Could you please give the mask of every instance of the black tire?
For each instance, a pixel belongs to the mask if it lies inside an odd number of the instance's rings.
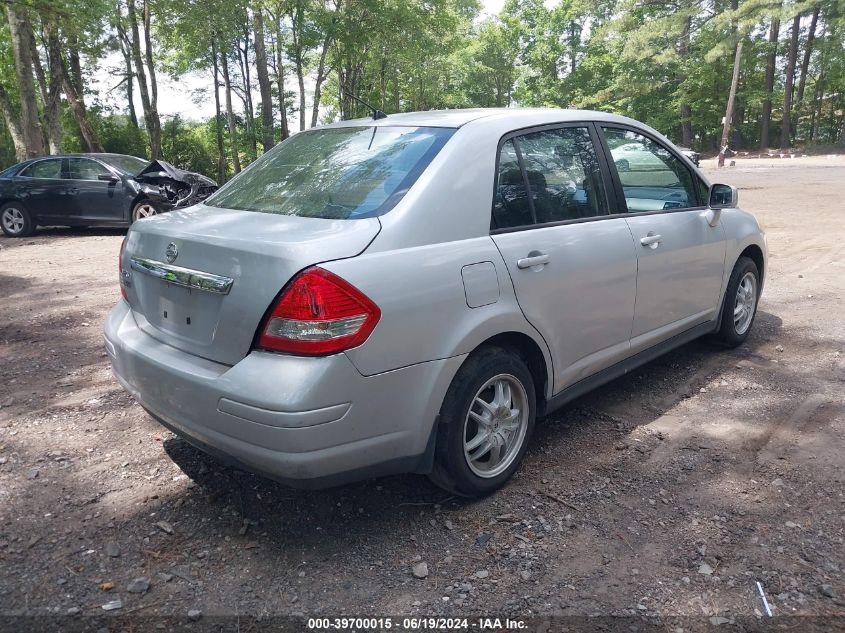
[[[429,477],[437,485],[460,496],[475,497],[489,494],[503,486],[518,468],[526,451],[535,424],[536,408],[536,397],[533,378],[524,361],[512,351],[499,347],[490,346],[476,351],[464,362],[449,387],[440,412],[434,467]],[[518,421],[499,418],[488,412],[492,424],[483,426],[475,421],[484,410],[476,401],[476,395],[487,402],[485,396],[496,398],[498,393],[495,384],[482,390],[493,379],[506,385],[511,396],[510,405],[503,405],[497,410],[503,413],[512,406],[511,412],[519,410]],[[483,448],[492,442],[493,446],[486,454],[482,449],[472,466],[465,452],[466,435],[469,431],[475,439],[487,434]],[[489,459],[489,472],[482,475],[476,471],[485,467],[484,459]],[[495,468],[494,454],[502,456]],[[516,424],[512,432],[505,427]],[[510,438],[511,444],[506,444],[504,438]],[[521,400],[525,405],[519,408]],[[470,420],[472,408],[474,416]]]
[[[717,342],[728,347],[735,347],[741,345],[748,337],[755,319],[760,292],[760,278],[758,269],[754,261],[746,257],[740,257],[733,270],[730,277],[723,302],[720,327],[715,336]],[[751,311],[750,318],[739,318],[735,311],[739,309],[741,301],[739,296],[741,284],[745,283],[745,279],[752,279],[753,305],[749,309],[747,302],[745,306]]]
[[[30,236],[35,232],[36,226],[31,214],[21,202],[14,201],[6,203],[0,207],[0,225],[4,234],[9,237],[26,237]]]
[[[160,213],[156,206],[149,200],[143,199],[137,202],[133,207],[131,219],[133,223],[138,220],[147,217]],[[149,210],[153,210],[150,214]]]

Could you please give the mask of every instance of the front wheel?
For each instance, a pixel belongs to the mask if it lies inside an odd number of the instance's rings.
[[[434,469],[430,477],[437,485],[457,494],[472,497],[488,494],[501,487],[515,472],[523,459],[535,422],[536,396],[532,377],[523,360],[511,351],[497,347],[489,347],[473,353],[456,374],[444,400],[440,415]]]
[[[720,328],[716,335],[716,339],[723,344],[730,347],[735,347],[743,343],[748,337],[755,318],[760,291],[760,281],[758,269],[754,261],[746,257],[740,257],[733,270],[727,286],[722,313]]]
[[[35,230],[35,224],[28,210],[20,202],[10,202],[0,207],[0,225],[4,234],[10,237],[26,237],[32,235]]]
[[[132,221],[134,222],[138,220],[158,214],[158,211],[154,205],[147,200],[142,200],[135,205],[132,212]]]

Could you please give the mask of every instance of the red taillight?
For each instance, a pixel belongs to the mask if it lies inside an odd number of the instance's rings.
[[[270,314],[262,325],[258,346],[263,349],[305,355],[326,355],[336,353],[362,344],[374,329],[380,317],[380,310],[369,298],[349,283],[330,272],[318,267],[312,267],[301,272],[290,282],[274,306]]]
[[[123,258],[126,241],[126,237],[125,236],[121,244],[119,256],[119,279],[120,291],[123,298],[128,301],[127,291],[124,283],[123,264]]]

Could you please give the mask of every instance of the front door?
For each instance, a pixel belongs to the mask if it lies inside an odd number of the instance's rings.
[[[111,171],[97,161],[89,158],[81,157],[68,158],[68,170],[65,175],[70,181],[70,189],[77,210],[76,215],[81,221],[89,220],[97,222],[110,221],[120,221],[124,220],[123,209],[123,190],[124,186],[121,180],[111,181],[98,180],[100,175],[112,176]]]
[[[627,221],[634,240],[638,262],[636,307],[631,335],[632,354],[716,317],[726,255],[725,234],[722,225],[710,226],[705,216],[706,187],[696,173],[661,142],[632,129],[608,126],[602,129],[628,212]]]
[[[505,141],[500,150],[493,215],[492,237],[503,257],[513,282],[518,302],[526,318],[544,337],[552,356],[554,393],[624,358],[628,354],[636,288],[636,250],[624,217],[607,217],[609,209],[605,168],[601,166],[596,150],[597,133],[588,124],[576,124],[519,134]]]

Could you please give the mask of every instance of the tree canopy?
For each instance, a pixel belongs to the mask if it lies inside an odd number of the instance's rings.
[[[80,0],[8,0],[0,26],[0,166],[32,156],[65,151],[113,151],[163,159],[225,180],[289,134],[329,121],[367,115],[363,101],[388,113],[438,108],[532,106],[586,108],[621,113],[646,122],[678,142],[705,152],[719,150],[735,61],[738,69],[727,144],[734,150],[764,151],[802,146],[845,144],[845,4],[836,0],[507,0],[498,15],[485,15],[475,0]],[[161,112],[159,87],[163,79],[201,78],[202,95],[217,113],[204,120]],[[104,99],[104,74],[116,68],[110,91],[120,93],[120,100]]]

